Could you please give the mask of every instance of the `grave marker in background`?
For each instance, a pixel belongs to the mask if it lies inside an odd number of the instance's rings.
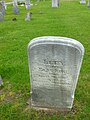
[[[30,12],[29,11],[26,15],[25,21],[30,21],[32,17],[32,13]]]
[[[18,5],[17,2],[17,0],[13,0],[13,5]]]
[[[20,10],[17,3],[17,0],[13,0],[13,10],[14,14],[20,14]]]
[[[25,0],[26,11],[27,10],[31,9],[30,8],[30,0]]]
[[[2,12],[0,12],[0,22],[3,22],[4,20],[4,14],[3,16]]]
[[[52,0],[52,7],[59,7],[59,0]]]
[[[40,108],[55,109],[68,110],[72,108],[73,101],[74,99],[74,95],[78,78],[82,61],[84,52],[84,49],[81,43],[77,41],[70,38],[61,37],[49,36],[45,36],[47,37],[42,37],[36,38],[31,41],[28,46],[29,62],[30,77],[31,85],[31,106],[33,107]]]
[[[88,8],[90,8],[90,0],[88,0]]]
[[[0,13],[1,11],[4,16],[6,14],[5,11],[4,1],[3,1],[1,2],[0,3]]]
[[[3,84],[2,78],[0,74],[0,86],[4,85]]]
[[[86,0],[80,0],[80,4],[86,4]]]

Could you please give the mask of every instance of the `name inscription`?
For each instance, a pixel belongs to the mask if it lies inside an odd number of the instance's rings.
[[[37,62],[34,63],[32,71],[33,83],[36,87],[36,85],[48,86],[46,87],[50,86],[48,87],[52,86],[53,88],[53,84],[55,86],[60,86],[62,85],[70,87],[71,85],[71,78],[68,70],[64,65],[62,61],[54,60],[43,59],[43,61],[41,63]]]

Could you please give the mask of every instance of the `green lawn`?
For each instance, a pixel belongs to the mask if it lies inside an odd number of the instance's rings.
[[[33,13],[32,16],[32,20],[30,21],[25,21],[25,17],[27,12],[29,12],[24,8],[26,7],[19,6],[20,10],[20,15],[14,15],[12,9],[12,5],[8,5],[7,8],[6,15],[4,18],[4,22],[0,22],[0,73],[3,79],[4,85],[5,86],[0,87],[0,120],[89,120],[90,118],[90,64],[90,9],[87,8],[87,4],[83,5],[79,4],[79,0],[65,0],[61,0],[61,6],[58,8],[52,8],[51,5],[51,0],[46,0],[45,2],[41,1],[42,2],[38,2],[32,1],[33,5],[29,11]],[[30,110],[28,101],[30,97],[30,83],[28,65],[28,53],[27,46],[30,41],[31,40],[36,37],[43,36],[61,36],[73,38],[79,41],[84,45],[85,49],[85,53],[83,62],[78,82],[73,106],[72,110],[70,112],[62,113],[49,113],[40,111],[40,112],[31,109]],[[11,21],[14,16],[18,20],[16,21]],[[44,14],[40,14],[41,11]]]

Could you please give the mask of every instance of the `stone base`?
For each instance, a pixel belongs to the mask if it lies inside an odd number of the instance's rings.
[[[27,103],[31,109],[35,109],[37,111],[43,111],[53,113],[62,112],[66,112],[64,113],[69,112],[70,112],[72,108],[61,108],[49,107],[45,108],[47,107],[37,106],[35,106],[31,105],[31,98],[30,97],[28,101],[27,102]]]
[[[54,112],[70,112],[72,110],[69,108],[47,108],[41,107],[43,108],[39,107],[35,107],[31,106],[31,108],[36,110],[39,111]]]
[[[44,111],[53,113],[62,112],[70,112],[71,110],[71,108],[64,108],[54,107],[50,107],[46,106],[48,107],[44,106],[46,107],[42,106],[37,106],[31,105],[31,99],[30,102],[30,108],[34,109],[38,111]]]

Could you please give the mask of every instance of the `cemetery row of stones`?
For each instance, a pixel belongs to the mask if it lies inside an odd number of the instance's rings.
[[[18,4],[21,4],[23,7],[25,5],[26,6],[26,10],[29,10],[30,8],[30,0],[26,0],[24,5],[24,3],[20,3],[16,1],[18,0],[14,0],[13,2],[5,3],[5,1],[1,1],[0,4],[0,22],[4,21],[4,15],[6,15],[6,12],[7,6],[5,5],[9,4],[13,4],[13,13],[16,14],[20,14],[20,10],[18,6]],[[25,21],[26,20],[30,20],[31,16],[31,13],[27,13]],[[16,20],[16,18],[11,19],[14,20]]]
[[[37,109],[43,109],[45,110],[50,109],[63,110],[67,110],[65,111],[71,110],[73,104],[75,91],[79,75],[82,62],[84,53],[84,49],[83,45],[79,42],[73,39],[69,38],[61,37],[49,36],[45,36],[43,37],[39,37],[32,40],[28,45],[29,69],[30,73],[31,91],[31,107]],[[0,77],[0,84],[3,84],[1,76]],[[18,5],[14,4],[16,8],[18,7],[16,6]]]
[[[24,5],[26,6],[26,10],[29,10],[31,5],[30,2],[30,0],[25,0],[25,4],[23,1],[22,3],[18,2],[16,1],[18,0],[12,0],[14,1],[9,4],[14,4],[13,5],[13,13],[16,14],[20,14],[20,10],[18,6],[18,4],[21,5],[19,4]],[[6,4],[4,0],[2,0],[0,3],[0,22],[4,21],[4,16],[6,13],[6,8],[7,10]],[[59,7],[59,3],[60,4],[59,0],[52,0],[52,7]],[[25,21],[26,20],[27,21],[31,19],[32,13],[29,13],[29,11],[26,15]],[[86,0],[80,0],[80,4],[86,4]],[[90,8],[90,0],[88,0],[88,8]],[[15,18],[11,19],[14,21],[17,19]],[[6,3],[8,4],[10,3]]]

